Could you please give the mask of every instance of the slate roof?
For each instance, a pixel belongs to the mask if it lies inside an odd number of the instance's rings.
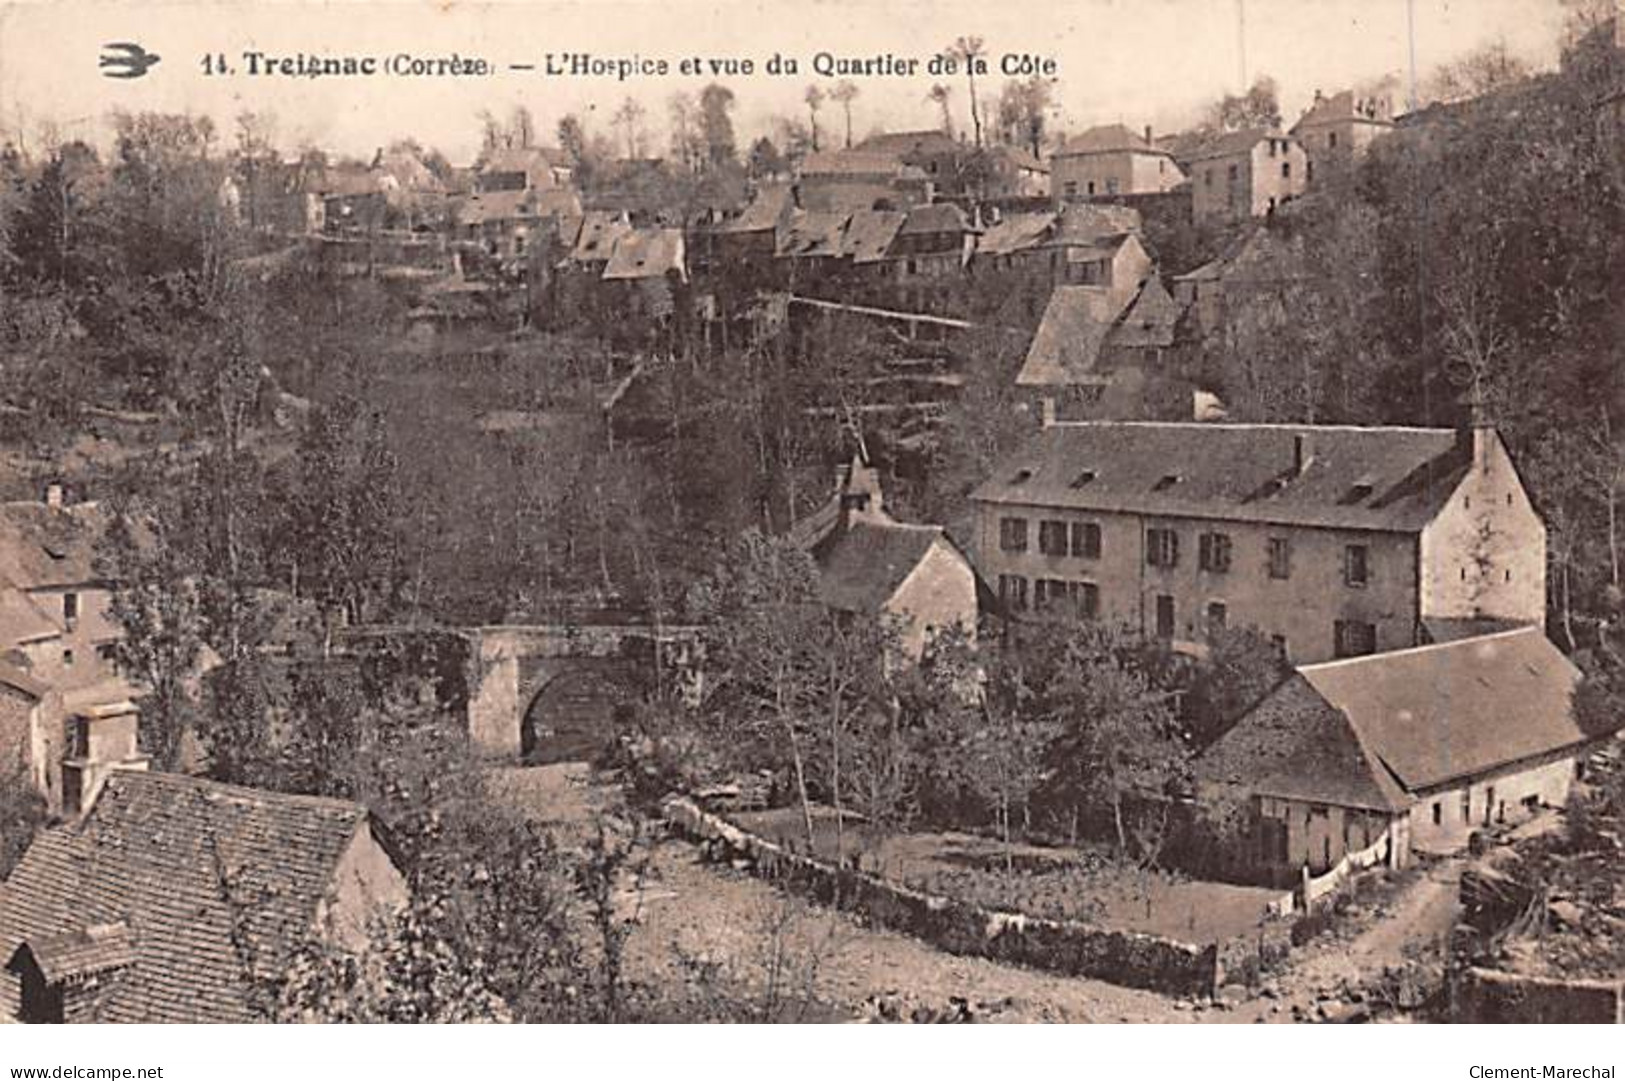
[[[842,211],[800,211],[792,218],[777,250],[777,255],[803,257],[839,257],[843,250],[843,236],[850,214]]]
[[[95,925],[29,941],[26,945],[47,981],[53,983],[73,980],[133,964],[136,958],[134,939],[128,923],[121,922]]]
[[[997,222],[986,227],[977,242],[977,254],[981,256],[998,256],[1035,248],[1043,242],[1058,220],[1058,216],[1052,212],[1007,213]]]
[[[1087,244],[1142,231],[1142,218],[1138,211],[1132,208],[1105,204],[1070,204],[1058,214],[1053,241],[1057,244]]]
[[[1223,133],[1205,138],[1185,153],[1185,159],[1192,162],[1249,153],[1261,141],[1267,139],[1285,139],[1290,138],[1277,129],[1258,127]]]
[[[1060,285],[1052,292],[1016,382],[1018,386],[1073,386],[1102,383],[1100,355],[1113,323],[1122,310],[1111,289],[1100,286]]]
[[[774,229],[781,225],[794,204],[792,188],[787,184],[763,184],[738,218],[724,226],[721,231],[732,233],[753,232]]]
[[[619,238],[631,232],[632,227],[620,214],[610,211],[590,210],[585,213],[575,245],[570,256],[571,261],[590,262],[608,261]]]
[[[1576,721],[1569,702],[1581,674],[1536,626],[1491,635],[1303,667],[1297,671],[1322,698],[1345,717],[1361,740],[1408,792],[1416,793],[1579,746],[1609,732],[1585,732]]]
[[[1242,787],[1256,794],[1391,813],[1407,808],[1412,800],[1366,747],[1344,717],[1318,694],[1303,676],[1295,673],[1250,710],[1237,724],[1198,757],[1194,764],[1194,775],[1201,781]]]
[[[621,235],[616,242],[608,264],[603,273],[603,280],[661,279],[673,272],[686,279],[683,232],[678,228],[639,228]]]
[[[38,501],[19,501],[0,504],[0,578],[24,589],[82,585],[99,580],[95,568],[96,544],[110,522],[108,512],[97,503],[81,503],[55,508]]]
[[[801,163],[800,172],[801,176],[849,176],[860,177],[871,176],[889,179],[898,176],[904,168],[897,154],[850,150],[819,152],[807,155]]]
[[[553,215],[578,218],[582,216],[581,202],[575,192],[568,189],[555,189],[547,191],[525,190],[478,192],[470,194],[458,207],[457,218],[464,225],[475,225],[490,221],[502,221]]]
[[[946,535],[941,527],[859,520],[837,536],[819,556],[819,594],[825,604],[836,610],[865,613],[879,612],[924,558],[932,546]]]
[[[960,146],[955,140],[940,129],[925,129],[914,131],[875,134],[861,141],[853,149],[858,152],[890,155],[895,157],[950,154],[959,152]]]
[[[1155,276],[1146,280],[1136,297],[1110,333],[1109,345],[1127,348],[1167,348],[1174,344],[1176,326],[1184,310]]]
[[[0,581],[0,649],[50,638],[62,634],[63,626],[23,591]]]
[[[104,1020],[127,1022],[239,1022],[253,1020],[248,972],[269,977],[278,974],[288,955],[311,932],[320,905],[329,895],[337,861],[359,831],[370,826],[368,811],[356,803],[239,788],[172,774],[114,771],[85,819],[41,832],[0,891],[0,956],[9,961],[21,943],[38,943],[99,925],[126,922],[133,937],[134,964],[108,991],[102,1005]],[[232,945],[236,928],[242,949]]]
[[[0,660],[0,684],[17,691],[37,701],[49,692],[47,686],[34,678],[24,670],[12,664]]]
[[[847,224],[842,247],[843,253],[852,259],[855,264],[866,264],[883,260],[907,217],[903,211],[858,210],[852,214]]]
[[[1467,473],[1471,449],[1450,429],[1100,421],[1051,425],[1004,459],[971,497],[978,501],[1228,521],[1272,522],[1317,527],[1416,533],[1430,523]],[[1311,452],[1302,476],[1294,472],[1296,441],[1303,437]],[[1085,471],[1093,475],[1087,483],[1074,485]]]
[[[1291,130],[1294,134],[1301,128],[1352,120],[1389,127],[1393,127],[1391,119],[1380,112],[1375,98],[1362,99],[1358,106],[1353,92],[1349,90],[1318,99],[1300,118]]]
[[[1055,152],[1055,157],[1082,155],[1096,153],[1134,152],[1170,156],[1166,149],[1153,143],[1148,144],[1142,134],[1136,133],[1120,123],[1093,127],[1068,139],[1062,148]]]
[[[974,230],[963,211],[956,203],[936,203],[910,208],[900,231],[900,235],[909,235],[968,232]]]

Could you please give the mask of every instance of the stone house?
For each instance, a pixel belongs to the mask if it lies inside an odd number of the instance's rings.
[[[904,655],[918,660],[933,635],[958,625],[969,635],[975,632],[979,607],[979,580],[968,558],[942,527],[898,522],[886,512],[877,471],[858,456],[837,472],[837,488],[827,503],[792,526],[789,538],[812,555],[819,567],[819,595],[828,608],[857,615],[893,617],[899,628]]]
[[[1352,90],[1325,97],[1317,89],[1312,105],[1292,128],[1290,134],[1303,148],[1307,157],[1306,180],[1312,185],[1346,177],[1374,141],[1394,129],[1391,99],[1378,95],[1357,96]]]
[[[1448,853],[1465,847],[1473,830],[1523,820],[1540,807],[1563,807],[1588,751],[1610,732],[1586,732],[1574,718],[1570,700],[1580,674],[1535,626],[1376,655],[1302,666],[1200,756],[1195,765],[1197,814],[1216,829],[1230,871],[1281,884],[1324,873],[1346,856],[1386,842],[1387,865],[1403,868],[1417,852]]]
[[[1265,216],[1303,194],[1308,184],[1308,156],[1299,141],[1274,129],[1255,128],[1220,135],[1199,143],[1182,163],[1190,176],[1193,219],[1197,221],[1240,221]]]
[[[1300,664],[1403,648],[1485,627],[1544,622],[1546,534],[1500,438],[1492,429],[1367,428],[1197,423],[1091,422],[1048,425],[1003,461],[974,493],[978,569],[1014,612],[1044,606],[1055,595],[1079,596],[1084,615],[1113,621],[1199,652],[1211,627],[1252,626],[1273,638],[1284,654]]]
[[[800,164],[797,176],[797,188],[800,205],[811,211],[836,212],[878,209],[903,209],[932,202],[935,188],[927,173],[921,167],[906,164],[896,153],[855,150],[811,153]]]
[[[24,1022],[239,1023],[262,1020],[262,993],[283,975],[295,951],[311,940],[353,950],[365,945],[369,921],[406,903],[408,888],[383,829],[365,808],[352,802],[239,788],[181,775],[115,770],[77,820],[40,833],[0,891],[0,1017]]]
[[[1052,194],[1059,204],[1081,200],[1168,192],[1180,184],[1186,176],[1169,151],[1154,141],[1149,127],[1140,136],[1119,123],[1095,127],[1069,139],[1052,154],[1050,161]]]

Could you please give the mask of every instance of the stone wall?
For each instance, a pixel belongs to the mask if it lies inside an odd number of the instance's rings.
[[[850,910],[879,925],[913,935],[953,954],[976,956],[1173,995],[1211,996],[1220,982],[1217,946],[1200,947],[1155,936],[991,910],[943,896],[923,893],[870,874],[851,871],[788,850],[702,810],[684,798],[668,799],[664,812],[671,827],[691,839],[713,847],[725,858],[747,860],[754,874],[823,903]]]
[[[1454,1021],[1461,1023],[1586,1023],[1625,1024],[1625,981],[1565,980],[1519,975],[1481,968],[1469,968],[1462,977],[1457,994]]]

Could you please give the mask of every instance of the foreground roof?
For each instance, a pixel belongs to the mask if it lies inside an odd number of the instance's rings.
[[[40,834],[0,891],[0,964],[7,963],[23,943],[65,965],[92,963],[83,956],[133,951],[133,965],[104,992],[101,1020],[127,1022],[241,1022],[255,1019],[250,996],[252,980],[278,976],[290,951],[304,942],[332,888],[336,864],[354,837],[370,823],[367,809],[350,802],[245,789],[172,774],[116,771],[110,776],[90,813],[78,824],[55,827]],[[127,924],[128,942],[104,935],[100,950],[90,951],[97,927]]]
[[[686,276],[684,257],[684,242],[682,230],[673,228],[641,228],[625,233],[617,240],[603,275],[604,280],[623,280],[653,278],[662,278],[671,273]]]
[[[1102,381],[1101,350],[1122,307],[1111,289],[1101,286],[1059,285],[1052,293],[1016,381],[1018,386],[1069,386],[1088,385]]]
[[[1607,732],[1585,732],[1575,718],[1569,702],[1581,673],[1535,626],[1475,638],[1307,666],[1297,670],[1322,699],[1346,717],[1360,739],[1408,791],[1414,793],[1584,744]]]
[[[1470,463],[1470,448],[1450,429],[1099,421],[1055,424],[1037,433],[1001,463],[971,497],[985,502],[1157,515],[1415,533],[1428,524],[1458,486]],[[1301,474],[1295,468],[1300,442],[1309,459]]]

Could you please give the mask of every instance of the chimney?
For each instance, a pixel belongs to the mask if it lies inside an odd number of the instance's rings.
[[[1048,428],[1056,424],[1056,416],[1055,399],[1051,397],[1044,397],[1041,401],[1041,427]]]
[[[55,509],[60,509],[63,505],[63,488],[61,484],[52,482],[45,487],[44,501],[46,506]]]
[[[1153,129],[1152,125],[1148,124],[1144,126],[1144,140],[1147,147],[1152,147],[1155,145],[1153,135]]]
[[[71,817],[82,815],[90,810],[108,775],[116,769],[147,770],[149,759],[138,750],[139,711],[130,701],[121,701],[86,708],[69,717],[64,727],[66,736],[61,764],[62,784],[61,788],[62,814]]]
[[[1299,432],[1294,434],[1293,441],[1293,475],[1302,477],[1314,460],[1314,449],[1312,435],[1308,432]]]
[[[1456,439],[1458,453],[1469,461],[1472,469],[1479,472],[1487,472],[1490,466],[1490,447],[1497,437],[1494,427],[1484,420],[1481,415],[1475,414],[1473,420],[1467,425],[1457,430]]]

